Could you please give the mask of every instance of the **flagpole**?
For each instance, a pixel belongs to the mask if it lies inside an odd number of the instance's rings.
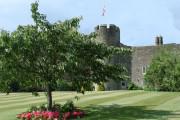
[[[102,16],[102,24],[108,24],[107,21],[107,8],[106,1],[104,0],[103,5],[101,16]]]

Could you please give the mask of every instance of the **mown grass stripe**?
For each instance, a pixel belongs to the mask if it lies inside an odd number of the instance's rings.
[[[46,97],[44,94],[42,95],[36,97],[36,96],[23,97],[16,99],[8,99],[0,100],[0,105],[7,104],[24,102],[34,100],[42,99],[46,99]],[[57,94],[53,94],[53,98],[60,96],[64,96],[63,97],[72,95],[74,94],[67,94],[61,95]]]
[[[4,95],[0,94],[0,99],[1,97],[0,101],[4,100],[8,100],[6,99],[10,100],[23,99],[21,98],[32,97],[33,96],[32,93],[18,93],[20,94],[16,93],[11,93],[8,95],[2,94]],[[86,92],[86,95],[99,95],[109,93],[113,93],[118,91],[104,91],[106,92],[102,91],[100,92]],[[76,94],[78,93],[76,92],[53,92],[53,97],[54,97],[58,95],[62,96],[68,94],[73,94],[71,95]],[[39,92],[40,97],[41,96],[44,96],[45,95],[44,92]]]
[[[37,100],[39,101],[35,100],[37,101],[32,101],[27,103],[17,104],[9,106],[8,105],[1,108],[0,107],[0,112],[3,111],[7,110],[8,111],[10,109],[14,109],[25,108],[29,109],[28,108],[33,105],[37,105],[46,103],[46,99],[42,99],[44,100]],[[73,99],[73,97],[71,98],[62,98],[64,99],[60,98],[54,98],[54,102],[55,100],[57,104],[58,101],[58,103],[61,102],[61,103],[64,102],[69,99]]]
[[[15,102],[18,106],[19,102],[20,104],[23,103],[31,101],[35,101],[39,100],[46,99],[46,96],[42,96],[40,97],[29,97],[25,99],[16,100],[4,101],[0,103],[0,108],[1,108],[8,105],[9,106],[13,105]],[[72,95],[67,95],[62,97],[65,97],[66,99],[66,96],[70,96]],[[55,99],[57,97],[56,95]]]
[[[0,120],[18,120],[14,118],[17,116],[16,115],[21,113],[27,110],[27,108],[23,108],[19,109],[11,109],[3,111],[0,112]]]
[[[80,101],[76,104],[83,107],[85,106],[92,105],[94,105],[101,104],[105,102],[109,102],[110,101],[124,98],[132,96],[141,95],[139,94],[144,94],[146,93],[141,91],[139,92],[130,92],[126,94],[118,95],[112,97],[111,95],[104,98],[93,99],[91,100],[87,100],[83,102]]]
[[[132,93],[129,91],[125,91],[121,92],[117,92],[108,94],[98,95],[88,96],[80,97],[80,101],[78,102],[82,102],[80,103],[85,102],[88,100],[88,101],[101,98],[102,99],[104,99],[111,96],[111,97],[119,95],[127,94],[128,93]]]
[[[16,106],[24,104],[29,104],[38,102],[44,100],[42,101],[46,101],[46,97],[44,95],[44,98],[33,98],[35,99],[29,98],[29,101],[20,101],[16,102],[16,104],[11,103],[13,104],[5,104],[0,106],[0,109],[3,108]],[[54,96],[54,100],[59,99],[69,99],[74,97],[71,95],[67,95],[65,96],[61,97],[63,96],[55,97]]]
[[[99,105],[110,105],[114,104],[123,105],[131,105],[131,104],[135,105],[133,104],[144,99],[147,99],[155,96],[159,96],[159,94],[148,92],[143,92],[146,94],[140,94],[135,96],[131,96],[124,98],[110,101],[106,102],[105,102]]]
[[[179,104],[180,100],[180,93],[176,94],[174,92],[175,96],[173,98],[165,102],[164,103],[157,106],[152,109],[168,110],[172,110],[173,112],[177,112],[177,110],[180,114],[180,108]]]
[[[2,100],[4,98],[4,99],[9,98],[11,98],[14,97],[12,98],[17,97],[24,96],[22,97],[27,96],[32,96],[32,93],[23,93],[25,94],[19,93],[20,94],[16,93],[17,94],[13,94],[5,95],[5,97],[2,95],[1,94],[0,97],[2,96]],[[77,92],[53,92],[52,95],[62,95],[73,94],[77,94]],[[98,94],[111,93],[116,91],[112,91],[110,92],[86,92],[86,94]],[[45,95],[45,93],[43,92],[39,92],[40,97],[41,95]]]
[[[30,95],[19,95],[21,96],[17,95],[16,96],[12,95],[9,95],[5,97],[4,96],[0,96],[1,100],[5,100],[9,99],[7,100],[15,99],[28,97],[32,96],[32,94]]]
[[[19,99],[27,97],[32,97],[33,96],[32,93],[26,93],[28,94],[24,93],[24,95],[20,95],[16,94],[12,95],[10,94],[4,97],[3,95],[0,95],[1,99],[0,101],[2,100],[6,100],[9,99],[7,100]],[[56,92],[53,92],[52,96],[53,94],[53,96],[56,95],[60,95],[73,94],[77,94],[75,92],[69,93],[62,93],[58,92],[60,93]],[[39,93],[40,96],[44,96],[45,94],[46,93],[41,93],[43,92]],[[22,94],[21,92],[20,94]]]
[[[158,93],[161,95],[153,97],[139,101],[136,103],[134,103],[134,105],[141,106],[146,106],[147,108],[151,108],[151,109],[155,107],[168,101],[172,99],[178,97],[172,93],[166,92],[164,93]]]
[[[33,101],[34,104],[34,101],[38,101],[36,102],[43,100],[41,99],[46,100],[46,97],[44,96],[40,97],[32,97],[34,98],[31,97],[24,100],[17,100],[15,105],[14,106],[15,101],[7,101],[7,103],[5,104],[2,103],[1,107],[0,105],[0,108],[4,108],[8,106],[8,107],[12,106],[10,107],[17,106],[23,104],[27,104],[32,103],[27,101]],[[54,97],[52,98],[56,98],[54,99],[55,101],[57,97],[59,99],[73,99],[75,95],[76,95],[78,94],[68,94],[67,96],[67,94],[64,96],[59,96],[59,98],[57,94],[56,94],[52,96]],[[101,94],[106,95],[116,93],[118,92],[108,92],[104,93],[102,92],[98,92],[100,93],[95,95],[99,96],[103,95]],[[96,96],[92,94],[85,95],[79,94],[80,97],[82,98],[87,97],[85,98],[89,97]]]
[[[84,107],[89,106],[89,107],[98,105],[101,107],[106,106],[110,106],[107,104],[117,104],[117,108],[114,109],[110,107],[105,109],[114,120],[130,120],[139,119],[143,120],[143,117],[145,117],[144,120],[147,118],[150,120],[151,117],[155,116],[155,117],[151,119],[158,120],[164,120],[169,118],[173,120],[177,118],[177,120],[180,119],[180,114],[179,116],[180,110],[179,102],[180,100],[180,93],[168,92],[157,92],[137,91],[105,91],[101,92],[86,92],[86,95],[78,94],[75,92],[53,92],[53,100],[57,103],[63,103],[67,100],[69,99],[73,99],[76,95],[80,97],[80,100],[75,104],[78,106]],[[31,93],[17,93],[12,95],[6,96],[0,94],[0,107],[3,106],[0,110],[0,120],[12,120],[14,119],[16,114],[22,112],[26,110],[32,105],[39,105],[43,103],[46,103],[46,98],[42,92],[42,96],[38,97],[37,96],[38,100],[37,101],[36,97],[32,97]],[[85,120],[91,120],[98,119],[98,118],[97,114],[92,114],[88,117],[87,115],[84,119]],[[175,114],[170,114],[167,117],[168,113],[166,114],[165,115],[164,111],[168,111],[172,113],[174,113]],[[107,118],[105,117],[105,118],[101,116],[100,118],[104,120]],[[114,115],[121,115],[117,117],[113,117],[113,116]],[[102,109],[101,113],[104,113],[104,109]],[[156,114],[156,111],[160,112]],[[116,114],[117,112],[121,112],[117,114]],[[111,118],[109,117],[108,117],[109,120]],[[113,114],[111,114],[112,110]],[[143,107],[142,109],[140,108]],[[130,108],[135,108],[133,109]]]
[[[15,107],[15,109],[24,107],[27,108],[28,108],[28,105],[33,105],[34,103],[34,105],[42,103],[45,103],[46,101],[46,99],[41,99],[43,100],[36,100],[29,102],[22,102],[19,104],[17,104],[17,103],[10,106],[11,105],[0,106],[0,108],[1,106],[0,111],[7,109],[14,109]],[[69,99],[73,99],[75,97],[71,95],[69,96],[71,97],[65,98],[60,96],[60,99],[59,97],[55,97],[53,100],[57,102],[64,102]],[[93,94],[90,94],[87,96],[91,95]]]

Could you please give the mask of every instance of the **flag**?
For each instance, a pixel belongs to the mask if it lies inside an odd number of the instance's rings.
[[[104,5],[102,12],[102,16],[105,16],[105,12],[106,12],[105,6]]]

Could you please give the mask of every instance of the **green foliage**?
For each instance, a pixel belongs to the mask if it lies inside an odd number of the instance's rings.
[[[129,83],[128,84],[128,90],[142,90],[144,88],[138,87],[138,86],[131,82]]]
[[[62,104],[61,111],[62,112],[64,113],[65,112],[72,112],[75,108],[73,101],[69,100],[63,105]]]
[[[19,92],[20,90],[20,86],[18,81],[12,81],[9,85],[11,91],[14,92]]]
[[[28,112],[39,111],[47,111],[48,109],[47,104],[41,104],[37,106],[32,106],[27,110]],[[59,111],[63,112],[61,111],[62,107],[61,109],[62,105],[60,104],[56,104],[54,103],[52,107],[52,111]]]
[[[102,83],[98,85],[97,91],[105,91],[105,88],[104,83]]]
[[[28,112],[39,111],[46,111],[47,109],[47,105],[45,104],[41,104],[38,106],[32,106],[27,110]]]
[[[92,83],[98,83],[107,81],[111,79],[123,79],[125,75],[124,74],[124,68],[120,66],[109,64],[105,61],[116,54],[123,54],[130,51],[125,49],[121,48],[110,47],[104,44],[95,42],[95,33],[87,35],[78,32],[79,23],[82,18],[75,18],[68,20],[63,21],[59,21],[55,23],[51,23],[47,20],[45,15],[38,12],[38,3],[34,2],[31,7],[32,17],[34,21],[34,25],[28,25],[24,26],[20,25],[16,30],[11,33],[6,31],[1,31],[0,36],[0,75],[1,73],[0,82],[0,90],[4,92],[11,92],[10,84],[14,81],[18,81],[21,88],[26,88],[27,86],[31,86],[31,88],[41,88],[47,93],[49,110],[52,106],[52,97],[51,93],[58,80],[65,80],[70,81],[75,89],[79,92],[83,92],[87,90],[91,87]]]
[[[52,111],[59,111],[60,113],[71,112],[75,110],[76,108],[73,101],[71,100],[66,101],[64,104],[60,104],[54,103],[52,106]],[[47,111],[48,109],[47,104],[41,104],[37,106],[32,106],[27,110],[28,112],[39,111]]]
[[[57,86],[55,87],[55,91],[74,91],[75,89],[73,87],[72,83],[68,82],[64,80],[60,80],[58,81],[57,82]]]
[[[144,77],[145,77],[146,90],[147,89],[151,90],[164,91],[180,91],[180,56],[180,52],[170,47],[168,48],[163,48],[161,49],[159,54],[153,59],[151,64]]]
[[[36,106],[32,106],[26,111],[33,112],[34,111],[38,111],[40,109]]]

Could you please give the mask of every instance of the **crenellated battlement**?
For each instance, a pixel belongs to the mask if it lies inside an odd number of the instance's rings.
[[[102,31],[100,30],[105,31],[119,31],[119,27],[113,24],[100,24],[102,25],[98,25],[95,27],[95,31]]]
[[[106,24],[100,24],[102,25],[98,25],[95,27],[95,31],[98,35],[97,39],[106,43],[110,45],[113,45],[118,46],[120,42],[120,31],[119,27],[113,24],[108,24],[110,25]]]

